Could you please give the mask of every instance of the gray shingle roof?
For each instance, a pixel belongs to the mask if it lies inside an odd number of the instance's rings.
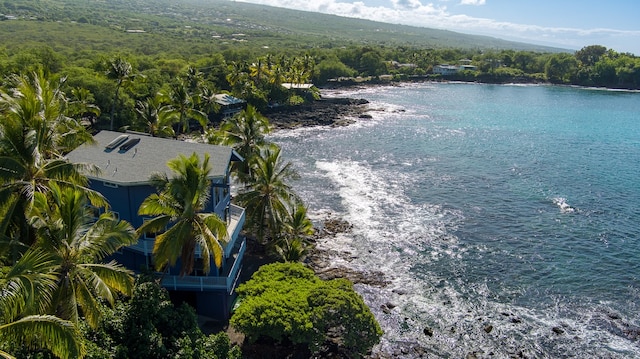
[[[96,144],[90,145],[84,144],[67,154],[67,160],[76,163],[89,163],[100,167],[101,173],[88,175],[92,179],[96,179],[123,185],[132,185],[146,183],[152,173],[165,173],[171,178],[172,172],[166,165],[168,161],[182,154],[188,157],[195,152],[202,161],[206,152],[210,157],[209,162],[212,168],[211,177],[222,177],[226,175],[230,161],[241,160],[239,156],[229,147],[160,138],[131,133],[127,133],[129,140],[139,137],[140,141],[127,151],[119,150],[121,145],[110,151],[105,149],[106,145],[124,133],[109,131],[102,131],[94,136]]]

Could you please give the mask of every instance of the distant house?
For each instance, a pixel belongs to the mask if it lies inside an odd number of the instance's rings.
[[[174,174],[167,166],[167,162],[181,154],[189,156],[195,152],[202,161],[205,154],[209,154],[212,168],[210,175],[212,186],[209,202],[206,207],[206,211],[215,213],[226,222],[228,228],[229,242],[224,244],[223,263],[219,271],[214,265],[209,275],[196,271],[195,275],[179,276],[180,264],[170,268],[161,277],[161,284],[171,292],[173,297],[183,298],[195,307],[199,314],[216,319],[227,319],[235,299],[235,291],[246,246],[245,239],[240,234],[245,218],[244,209],[230,203],[230,163],[243,160],[235,151],[228,147],[189,142],[108,131],[101,131],[94,136],[95,145],[85,144],[67,154],[68,160],[75,163],[90,163],[96,165],[102,172],[88,174],[91,188],[103,194],[118,217],[129,222],[136,228],[149,219],[138,215],[138,209],[144,199],[157,190],[148,182],[152,173],[163,173],[170,177]],[[145,268],[152,268],[155,233],[144,233],[136,244],[123,249],[115,256],[118,262],[135,271],[139,271]]]
[[[283,83],[281,84],[285,89],[292,90],[310,90],[314,85],[311,83]]]
[[[460,65],[456,65],[440,64],[442,65],[437,65],[433,67],[433,73],[445,76],[453,75],[461,71],[468,70],[475,71],[477,67],[472,65],[466,64]]]
[[[401,63],[397,61],[390,61],[389,64],[393,67],[397,69],[404,68],[409,68],[414,69],[418,67],[418,65],[413,63]]]
[[[458,66],[443,64],[441,65],[437,65],[433,67],[433,72],[434,74],[438,74],[444,76],[456,74],[459,70]]]
[[[215,94],[214,97],[215,101],[220,107],[220,112],[223,118],[231,117],[244,109],[246,105],[246,101],[235,97],[228,94]]]

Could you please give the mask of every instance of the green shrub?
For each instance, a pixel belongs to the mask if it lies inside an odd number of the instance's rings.
[[[330,348],[336,348],[352,357],[359,357],[367,352],[378,342],[382,332],[377,322],[360,295],[355,292],[350,282],[343,279],[324,281],[319,278],[309,269],[298,263],[277,263],[263,266],[254,274],[251,280],[239,286],[237,290],[243,299],[230,321],[231,325],[245,334],[250,343],[260,339],[269,338],[277,342],[306,345],[312,352],[319,353]]]

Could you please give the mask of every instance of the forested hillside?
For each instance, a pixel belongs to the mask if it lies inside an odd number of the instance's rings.
[[[63,89],[74,101],[89,102],[101,110],[84,114],[95,128],[126,126],[137,130],[149,130],[136,107],[161,94],[163,104],[185,100],[214,120],[216,109],[211,100],[213,94],[225,92],[246,100],[261,111],[270,104],[296,104],[313,99],[292,91],[285,91],[279,84],[312,82],[319,86],[334,78],[362,78],[394,80],[437,80],[442,77],[433,73],[434,67],[440,64],[458,65],[464,59],[473,71],[460,71],[447,78],[458,80],[488,82],[541,82],[626,88],[638,88],[640,81],[638,58],[596,45],[588,47],[574,54],[450,32],[392,25],[220,0],[199,1],[139,0],[128,1],[64,0],[20,0],[0,2],[0,9],[0,71],[1,76],[30,73],[39,69],[50,78],[65,78]],[[120,73],[115,64],[125,65],[125,73]],[[181,94],[194,98],[175,98]]]
[[[189,0],[183,1],[161,0],[104,1],[88,0],[20,0],[0,3],[0,13],[24,19],[58,22],[67,26],[74,23],[96,25],[118,31],[141,30],[149,34],[163,35],[159,39],[154,37],[151,46],[145,53],[156,53],[159,49],[152,45],[163,44],[167,47],[180,47],[178,43],[166,42],[177,38],[188,39],[197,46],[207,46],[216,51],[224,50],[229,40],[237,42],[242,39],[246,46],[261,48],[262,46],[300,48],[342,46],[352,44],[399,46],[414,46],[436,48],[492,49],[507,49],[537,51],[563,51],[554,48],[507,41],[489,37],[467,35],[448,31],[388,24],[370,21],[221,0]],[[46,34],[31,33],[30,37],[18,42],[8,41],[7,46],[21,46],[28,42],[46,40]],[[97,40],[98,45],[104,43],[104,36],[95,35],[78,39]],[[68,43],[75,39],[75,35],[70,31]],[[79,27],[80,32],[88,31],[86,27]],[[113,42],[113,46],[129,46]]]
[[[301,105],[317,103],[320,87],[422,81],[524,82],[640,89],[640,58],[593,44],[574,53],[436,30],[414,28],[217,0],[7,0],[0,3],[0,247],[0,356],[32,357],[89,358],[240,358],[240,348],[231,348],[227,334],[203,335],[193,310],[185,306],[174,308],[167,295],[152,278],[138,276],[113,262],[101,263],[122,247],[136,242],[141,233],[152,232],[157,240],[175,232],[166,228],[167,222],[148,221],[137,230],[109,209],[104,197],[87,187],[86,166],[69,163],[64,156],[101,129],[142,131],[156,137],[198,136],[208,143],[233,147],[244,161],[233,165],[232,171],[239,189],[233,200],[248,211],[244,231],[279,261],[301,262],[314,243],[315,230],[304,204],[287,182],[297,177],[291,163],[284,162],[280,148],[265,136],[273,127],[263,113],[285,111],[299,117]],[[348,281],[321,281],[300,265],[266,267],[253,286],[284,289],[258,297],[250,285],[237,290],[252,298],[232,323],[251,340],[265,341],[271,349],[289,343],[292,350],[327,358],[337,350],[358,358],[379,340],[381,330]],[[177,157],[171,166],[203,180],[189,205],[179,202],[195,192],[179,193],[172,189],[189,189],[190,177],[161,185],[162,202],[148,204],[145,215],[175,215],[177,208],[187,208],[179,220],[192,221],[194,203],[205,203],[209,196],[207,159]],[[304,294],[274,299],[291,292],[288,278],[298,272],[296,288]],[[221,107],[240,104],[232,118]],[[273,327],[279,317],[297,320],[295,327],[282,320]],[[269,304],[272,317],[264,316],[263,302]],[[302,299],[297,308],[287,308],[289,301]],[[164,272],[163,262],[157,261],[155,271]],[[184,253],[197,247],[190,241]],[[96,207],[103,211],[96,222]]]

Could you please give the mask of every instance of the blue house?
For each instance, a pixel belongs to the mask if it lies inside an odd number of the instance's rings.
[[[84,163],[93,164],[100,169],[100,173],[87,173],[91,188],[103,194],[109,202],[112,210],[121,219],[129,222],[137,229],[147,218],[138,215],[138,209],[144,199],[157,190],[148,182],[152,173],[164,173],[170,178],[173,174],[166,163],[180,154],[187,156],[196,153],[201,160],[208,154],[212,168],[210,178],[212,184],[210,198],[206,211],[215,213],[227,223],[229,242],[223,244],[224,254],[222,267],[218,270],[214,265],[209,275],[196,270],[193,275],[179,276],[179,263],[160,275],[162,286],[168,289],[172,295],[186,300],[194,305],[198,314],[216,319],[227,319],[236,296],[235,292],[246,247],[245,239],[240,234],[245,218],[244,209],[231,204],[230,185],[230,166],[233,161],[243,160],[232,148],[227,147],[153,137],[137,133],[124,133],[109,131],[101,131],[94,136],[95,144],[84,144],[66,155],[68,160],[74,163]],[[156,233],[144,233],[136,244],[122,249],[115,258],[118,262],[135,271],[153,267],[153,248]]]

